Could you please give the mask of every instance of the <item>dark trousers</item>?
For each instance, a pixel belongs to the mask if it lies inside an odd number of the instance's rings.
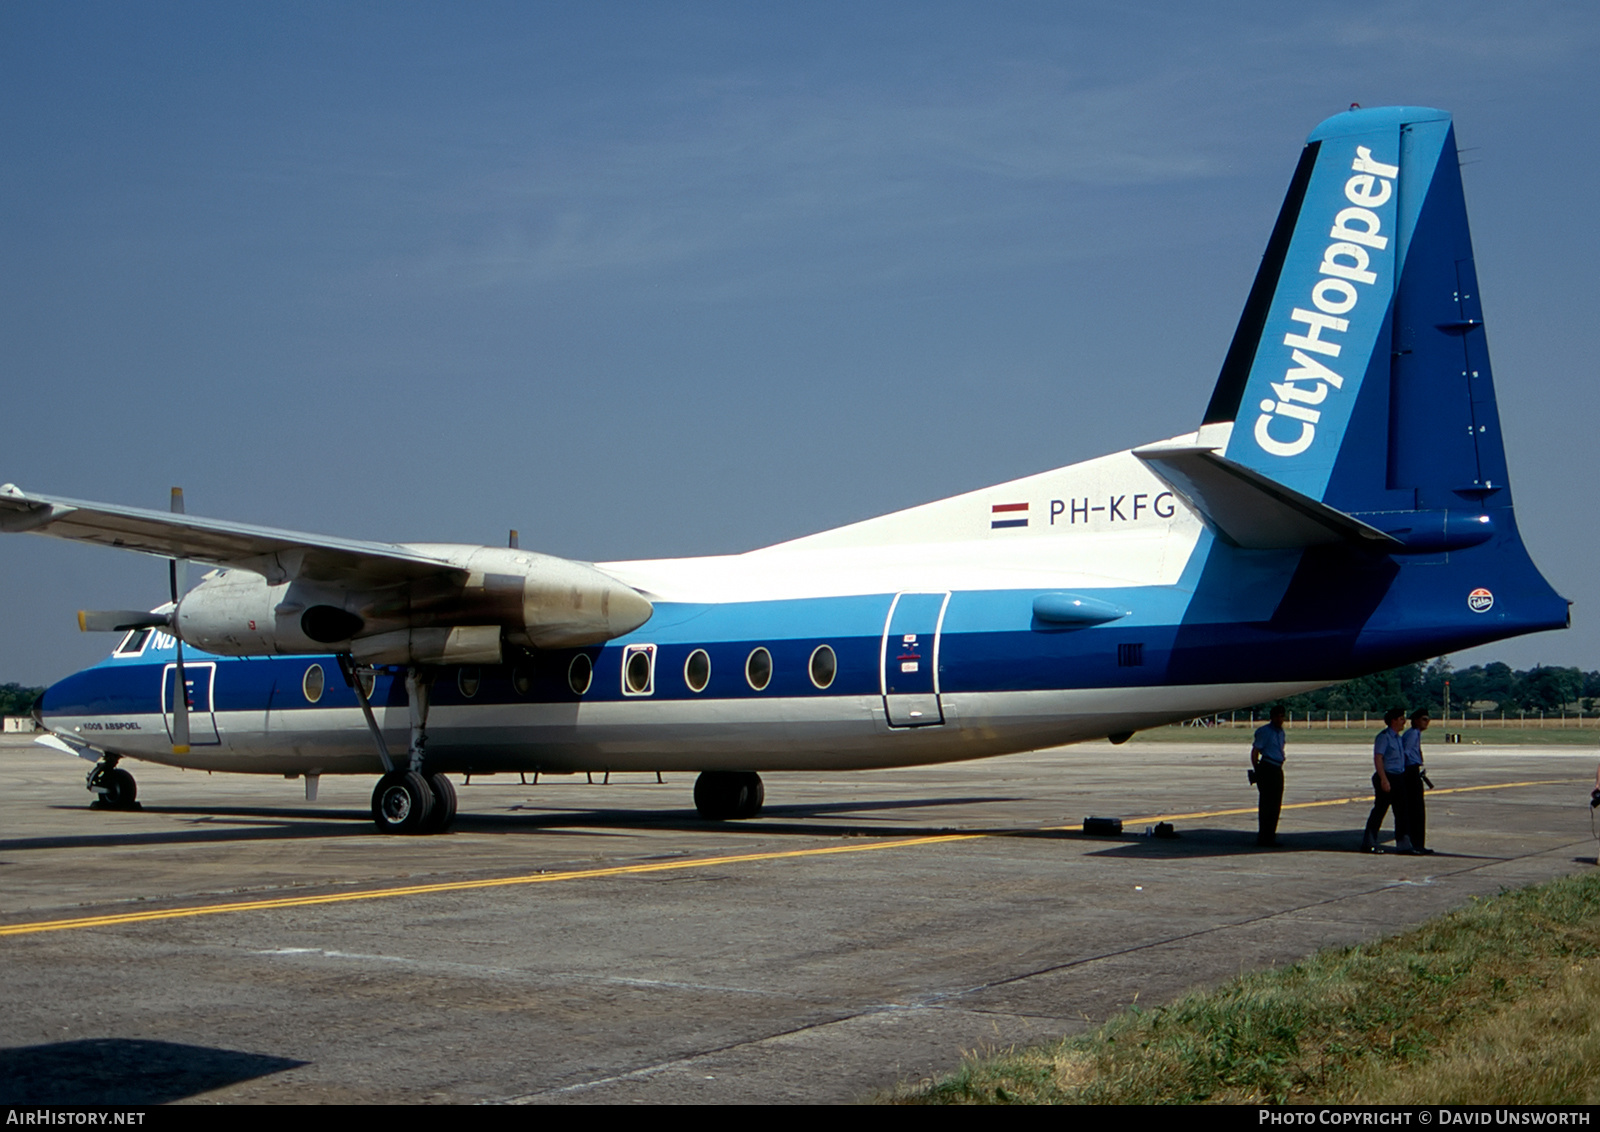
[[[1274,842],[1281,809],[1284,786],[1284,773],[1281,765],[1261,761],[1256,768],[1256,785],[1259,793],[1258,826],[1258,844],[1269,844]]]
[[[1406,774],[1392,774],[1388,776],[1391,789],[1387,792],[1381,790],[1379,776],[1376,772],[1372,777],[1374,792],[1374,804],[1366,825],[1366,833],[1375,841],[1380,833],[1384,818],[1392,807],[1394,811],[1396,840],[1403,836],[1409,836],[1409,811],[1405,782]]]
[[[1409,767],[1405,774],[1403,796],[1407,831],[1414,849],[1422,849],[1425,844],[1425,792],[1421,767]]]

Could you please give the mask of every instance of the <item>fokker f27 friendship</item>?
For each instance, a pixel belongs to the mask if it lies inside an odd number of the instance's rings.
[[[107,805],[132,805],[136,785],[118,761],[131,758],[207,770],[306,776],[309,796],[320,774],[379,774],[371,811],[382,831],[442,831],[456,814],[451,773],[695,770],[695,804],[706,818],[752,817],[764,801],[760,771],[885,767],[979,758],[1105,737],[1253,703],[1498,639],[1566,625],[1569,609],[1531,563],[1515,524],[1451,119],[1435,109],[1383,108],[1341,113],[1318,126],[1305,146],[1202,422],[1192,433],[739,555],[587,564],[509,547],[361,542],[0,489],[0,528],[114,546],[214,567],[193,587],[152,612],[84,612],[82,627],[125,631],[110,658],[47,689],[37,710],[50,744],[94,761],[88,782]]]

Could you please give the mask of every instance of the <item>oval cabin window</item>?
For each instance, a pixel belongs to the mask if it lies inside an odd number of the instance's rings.
[[[809,667],[810,679],[818,689],[826,689],[833,683],[837,670],[837,661],[835,653],[830,646],[825,644],[817,647],[811,655]]]
[[[317,664],[312,664],[305,672],[302,683],[303,694],[308,702],[315,703],[319,701],[324,691],[325,685],[325,676],[322,667]]]
[[[568,675],[569,686],[574,694],[581,696],[587,692],[592,682],[593,670],[592,662],[587,654],[579,654],[573,658],[569,666]]]
[[[761,691],[769,685],[772,674],[772,659],[769,651],[763,647],[758,647],[748,657],[746,667],[747,682],[754,690]]]
[[[711,667],[708,653],[703,649],[696,649],[687,658],[684,671],[686,685],[695,693],[703,692],[708,685]]]

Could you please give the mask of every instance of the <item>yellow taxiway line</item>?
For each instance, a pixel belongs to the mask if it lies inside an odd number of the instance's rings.
[[[1026,830],[1003,830],[904,838],[838,846],[693,858],[598,868],[536,873],[514,876],[368,889],[350,892],[271,898],[0,925],[0,937],[170,920],[212,915],[294,908],[578,880],[585,880],[834,855],[853,854],[959,842],[1031,832]],[[1145,816],[1125,819],[1128,824],[1251,814],[1257,810],[1253,807]],[[1567,783],[1569,778],[1493,784],[1431,791],[1436,795]],[[1328,807],[1368,801],[1364,796],[1283,805],[1284,810]],[[1059,832],[1076,826],[1043,827],[1039,832]]]

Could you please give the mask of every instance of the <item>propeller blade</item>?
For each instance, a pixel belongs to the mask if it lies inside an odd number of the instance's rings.
[[[173,753],[180,755],[190,753],[190,734],[188,704],[188,690],[183,659],[183,647],[181,639],[176,639],[176,660],[174,672],[175,684],[173,706]]]
[[[171,624],[171,614],[132,610],[110,610],[106,611],[80,610],[78,616],[79,629],[85,632],[124,631],[143,628],[165,627]]]
[[[176,603],[182,590],[186,589],[186,560],[175,555],[170,561],[171,600]],[[185,514],[185,509],[183,489],[175,485],[171,490],[170,503],[170,512],[174,514]]]
[[[174,631],[176,648],[175,681],[173,712],[173,754],[187,754],[190,749],[190,732],[188,706],[188,690],[183,657],[183,642]],[[182,559],[175,557],[169,560],[169,583],[174,609],[169,618],[175,631],[178,617],[176,607],[180,596],[180,571],[186,565]],[[170,511],[175,514],[184,514],[183,488],[175,486],[171,490]]]

